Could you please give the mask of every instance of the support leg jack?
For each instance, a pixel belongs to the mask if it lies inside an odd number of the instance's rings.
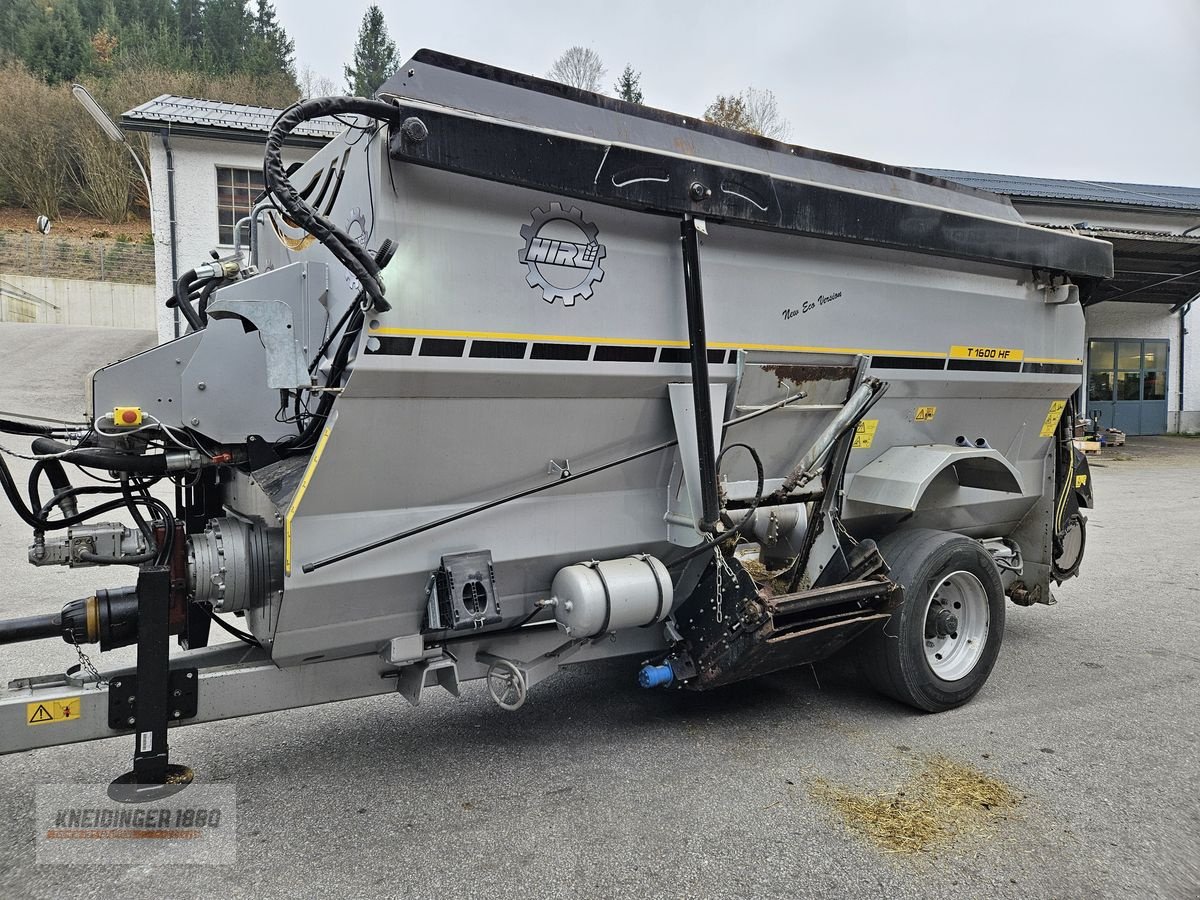
[[[135,700],[135,747],[133,769],[113,781],[108,788],[108,796],[117,802],[136,803],[155,801],[175,794],[192,782],[193,774],[190,768],[169,762],[167,735],[170,704],[169,655],[169,617],[171,573],[168,567],[147,566],[140,569],[137,586],[138,605],[137,678],[137,694]]]

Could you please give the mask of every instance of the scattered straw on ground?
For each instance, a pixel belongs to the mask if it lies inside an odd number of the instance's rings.
[[[827,804],[838,812],[847,826],[888,852],[909,854],[929,851],[940,845],[986,830],[1005,818],[1005,813],[1020,802],[1020,796],[1004,783],[969,766],[940,756],[926,760],[921,770],[897,790],[875,794],[860,794],[824,781],[817,782],[811,790],[814,798]]]

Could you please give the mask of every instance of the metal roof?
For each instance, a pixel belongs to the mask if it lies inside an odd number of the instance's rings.
[[[1058,200],[1076,203],[1087,203],[1154,208],[1170,210],[1200,211],[1200,187],[1154,185],[1076,180],[1066,180],[939,169],[917,169],[921,172],[976,188],[990,191],[1011,197]]]
[[[261,142],[281,110],[274,108],[183,97],[164,94],[125,112],[122,117],[122,125],[133,130],[157,131],[166,126],[172,133],[193,136],[213,136]],[[323,144],[343,131],[345,126],[332,118],[323,118],[304,123],[295,129],[293,143]]]

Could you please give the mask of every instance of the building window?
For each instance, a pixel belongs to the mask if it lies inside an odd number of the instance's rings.
[[[229,247],[234,244],[235,225],[238,220],[250,215],[253,202],[265,189],[262,170],[226,167],[217,167],[218,244]]]
[[[1089,342],[1088,359],[1088,402],[1161,401],[1166,400],[1167,364],[1167,342],[1160,340],[1093,340]]]

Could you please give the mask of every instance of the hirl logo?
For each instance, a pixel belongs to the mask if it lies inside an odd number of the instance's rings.
[[[593,292],[592,285],[602,280],[604,272],[599,263],[606,255],[605,246],[598,242],[598,230],[595,225],[584,220],[582,211],[574,206],[566,211],[560,203],[552,202],[548,210],[533,209],[531,223],[522,227],[521,235],[525,242],[517,257],[528,268],[527,281],[531,288],[541,288],[544,301],[551,303],[561,298],[564,306],[574,306],[577,299],[589,299]]]

